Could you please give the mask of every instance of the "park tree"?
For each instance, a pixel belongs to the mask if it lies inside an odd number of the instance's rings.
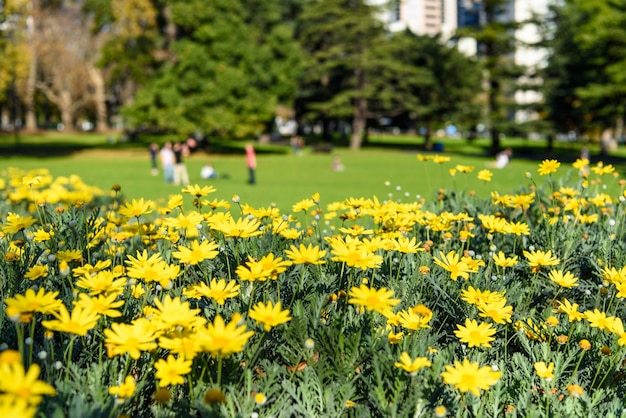
[[[368,100],[373,96],[375,89],[372,80],[375,69],[381,65],[378,61],[382,45],[388,43],[382,25],[375,17],[375,8],[362,0],[313,0],[304,7],[300,21],[299,39],[306,51],[305,66],[306,70],[302,79],[300,100],[304,103],[303,111],[308,118],[325,121],[333,118],[351,120],[351,128],[350,148],[360,149],[366,128],[368,109]]]
[[[64,129],[72,130],[78,113],[88,108],[95,109],[99,126],[106,127],[106,113],[103,107],[105,97],[103,77],[94,66],[101,43],[91,32],[90,21],[83,14],[78,4],[69,3],[54,10],[49,10],[41,16],[39,34],[35,43],[35,47],[39,68],[36,86],[59,110]]]
[[[525,74],[524,68],[515,63],[513,54],[517,45],[515,37],[515,30],[520,26],[521,22],[516,22],[507,16],[507,9],[512,3],[508,0],[470,0],[481,7],[481,22],[478,26],[461,28],[456,36],[473,38],[477,41],[478,54],[484,69],[486,116],[487,126],[490,132],[491,142],[491,152],[495,153],[501,148],[500,135],[511,126],[510,115],[515,106],[514,101],[514,95],[518,79]]]
[[[585,138],[597,140],[605,129],[613,129],[616,138],[623,136],[623,123],[626,101],[626,91],[624,73],[626,69],[626,61],[623,57],[626,52],[626,48],[624,24],[626,23],[626,2],[617,0],[592,2],[569,0],[562,4],[554,5],[551,9],[550,19],[545,24],[545,44],[550,52],[548,64],[541,75],[545,81],[543,90],[547,119],[551,122],[554,132],[568,132],[573,131]]]
[[[577,88],[576,93],[581,97],[582,101],[588,102],[592,111],[586,118],[591,122],[595,122],[603,129],[612,129],[615,138],[622,138],[624,130],[624,118],[626,114],[626,0],[603,0],[592,2],[587,2],[579,0],[571,0],[566,3],[565,10],[576,14],[579,18],[577,29],[574,39],[580,42],[582,49],[593,58],[588,64],[588,74],[593,72],[593,77],[588,77],[585,84]]]
[[[378,107],[382,114],[393,117],[401,116],[412,121],[414,128],[424,128],[425,148],[431,148],[431,134],[433,129],[451,121],[458,123],[463,121],[477,106],[476,100],[481,91],[481,69],[476,59],[460,52],[454,44],[443,42],[440,36],[416,35],[408,31],[393,34],[387,48],[375,81],[377,88],[376,100],[372,100],[372,105]]]
[[[0,25],[0,97],[5,103],[3,119],[5,125],[8,117],[6,110],[10,108],[14,123],[21,116],[20,105],[25,104],[26,128],[30,130],[36,128],[34,114],[36,62],[33,45],[34,35],[33,14],[32,9],[37,6],[38,1],[17,0],[5,1],[1,10]]]
[[[123,112],[131,126],[147,126],[179,133],[201,132],[207,135],[229,138],[248,138],[264,132],[273,121],[278,104],[293,104],[300,65],[300,49],[293,36],[293,28],[279,20],[281,14],[270,16],[271,7],[262,16],[259,8],[254,11],[248,8],[245,0],[171,0],[166,3],[171,37],[164,54],[166,58],[158,64],[151,79],[142,86],[134,97],[134,102],[125,107]],[[255,0],[254,5],[264,5]]]
[[[83,6],[84,13],[93,17],[92,33],[106,33],[96,65],[105,74],[106,88],[109,99],[109,105],[114,113],[118,107],[131,102],[139,87],[150,80],[159,62],[163,62],[171,56],[167,51],[169,45],[168,41],[173,41],[175,29],[171,23],[169,9],[166,5],[150,0],[86,0]],[[164,28],[160,32],[159,27]]]

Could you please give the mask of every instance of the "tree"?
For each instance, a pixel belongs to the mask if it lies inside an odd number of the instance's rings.
[[[501,148],[500,141],[500,134],[510,126],[510,117],[511,109],[514,105],[513,95],[516,89],[516,83],[519,78],[524,75],[524,69],[514,62],[513,53],[516,47],[515,30],[519,27],[519,23],[509,19],[506,15],[507,7],[511,7],[509,0],[472,0],[481,6],[483,19],[481,24],[477,27],[463,28],[457,32],[459,37],[468,36],[476,39],[478,46],[478,54],[484,66],[486,104],[487,124],[490,132],[491,142],[491,152],[495,153]]]
[[[589,78],[587,83],[576,90],[582,99],[591,103],[596,112],[592,118],[604,128],[614,127],[615,137],[619,138],[623,137],[624,121],[626,114],[626,0],[604,0],[590,3],[579,0],[571,0],[566,7],[579,10],[585,18],[580,24],[575,39],[579,41],[586,52],[590,52],[595,59],[589,63],[591,69],[596,70],[593,78]]]
[[[374,91],[370,77],[377,64],[378,55],[374,51],[379,50],[380,44],[386,42],[382,25],[374,16],[375,9],[363,0],[316,0],[306,5],[301,16],[299,38],[307,54],[302,87],[302,99],[307,103],[304,111],[314,118],[322,119],[335,118],[352,118],[352,132],[349,146],[353,149],[360,148],[366,127],[367,115],[367,104]]]
[[[375,82],[380,86],[375,104],[381,108],[381,112],[392,117],[402,115],[425,129],[425,148],[431,148],[431,133],[434,126],[440,126],[452,120],[462,121],[469,109],[476,106],[475,100],[481,91],[481,69],[476,60],[463,54],[454,46],[444,44],[438,36],[419,36],[407,31],[393,35],[386,51],[386,55]]]
[[[104,73],[107,91],[110,98],[109,106],[113,106],[113,111],[117,111],[117,107],[131,102],[139,86],[148,82],[153,75],[157,65],[170,57],[166,50],[176,34],[169,36],[170,32],[175,32],[169,20],[169,9],[165,6],[157,4],[149,0],[86,0],[83,6],[83,12],[93,17],[93,33],[105,36],[95,67]],[[163,33],[159,32],[158,27],[163,27]]]
[[[175,36],[167,51],[170,55],[156,70],[153,78],[138,91],[134,102],[124,108],[123,112],[131,126],[149,126],[180,133],[200,132],[219,137],[249,138],[264,132],[273,120],[277,104],[293,102],[299,69],[299,48],[293,37],[293,29],[286,25],[268,23],[271,19],[252,14],[241,0],[196,0],[192,1],[172,0],[168,5]],[[259,27],[259,20],[268,26]]]
[[[41,64],[39,72],[41,76],[36,82],[36,86],[59,110],[64,129],[72,130],[78,112],[94,104],[94,93],[103,94],[97,87],[103,87],[103,83],[99,85],[94,84],[94,74],[89,71],[93,70],[94,52],[99,50],[99,44],[90,32],[89,21],[85,19],[77,5],[69,5],[55,10],[49,10],[41,19],[41,32],[36,41],[35,48],[37,52],[37,63]]]
[[[615,137],[621,137],[626,101],[625,72],[626,36],[626,2],[622,0],[604,0],[592,3],[576,0],[569,0],[562,5],[554,6],[551,10],[551,18],[547,24],[545,42],[550,51],[548,64],[543,73],[544,83],[544,93],[547,117],[556,132],[568,132],[573,131],[588,138],[599,139],[600,133],[608,128],[615,128]]]

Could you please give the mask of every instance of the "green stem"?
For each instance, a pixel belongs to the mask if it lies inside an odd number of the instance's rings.
[[[220,387],[221,385],[222,372],[223,362],[223,358],[224,357],[220,356],[218,358],[218,362],[217,381],[217,386]]]
[[[301,267],[301,272],[298,283],[297,287],[294,292],[291,299],[289,306],[289,310],[291,310],[297,294],[300,290],[302,283],[304,275],[304,271],[305,271],[303,264]]]
[[[601,359],[599,366],[598,366],[590,387],[593,388],[597,378],[602,368],[605,358],[606,357],[602,356]]]
[[[573,382],[577,372],[579,368],[584,356],[586,351],[584,349],[581,353],[581,354],[574,370],[571,375],[569,382],[569,383]]]

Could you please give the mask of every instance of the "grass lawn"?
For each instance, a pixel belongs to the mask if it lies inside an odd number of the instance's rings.
[[[464,140],[444,140],[444,153],[453,159],[445,164],[418,161],[420,140],[411,141],[404,137],[402,146],[390,146],[397,137],[376,137],[368,147],[357,152],[337,147],[332,154],[312,153],[308,148],[302,155],[282,154],[258,154],[257,185],[247,185],[247,171],[243,154],[211,155],[201,152],[195,154],[186,160],[191,184],[212,184],[218,191],[210,196],[230,200],[235,193],[240,196],[242,202],[258,207],[276,203],[281,210],[288,211],[293,203],[319,192],[324,204],[350,197],[377,197],[382,200],[391,198],[413,201],[417,195],[431,198],[437,189],[442,188],[464,191],[474,190],[478,196],[487,197],[491,191],[512,192],[529,181],[523,173],[530,172],[539,185],[547,180],[538,176],[536,169],[542,158],[554,158],[564,161],[558,175],[565,175],[579,151],[574,144],[559,144],[552,156],[545,155],[544,142],[515,140],[506,141],[503,145],[514,147],[515,153],[511,164],[503,170],[493,169],[494,175],[490,184],[477,180],[476,175],[480,169],[489,168],[493,158],[485,154],[488,140],[477,140],[471,144]],[[56,140],[62,144],[59,148],[72,151],[34,156],[4,152],[0,162],[1,168],[16,167],[25,169],[46,168],[55,176],[77,174],[87,183],[106,190],[115,184],[121,185],[123,194],[129,198],[141,197],[164,202],[170,194],[180,193],[180,188],[162,183],[162,176],[150,176],[149,153],[142,143],[134,147],[127,144],[109,145],[106,136],[88,135],[83,137],[84,149],[64,148],[67,144],[81,144],[77,138],[71,136],[65,141],[57,134],[44,143],[40,138],[22,137],[20,145],[22,149],[32,147],[36,149],[45,143],[45,147],[55,149],[52,145]],[[201,180],[199,171],[206,161],[211,161],[218,172],[229,177],[212,180]],[[457,164],[475,166],[473,173],[458,173],[453,177],[447,172]],[[346,168],[343,172],[333,172],[330,165],[334,154],[339,155]],[[10,151],[13,137],[0,137],[0,147]],[[625,167],[619,153],[610,161],[621,171]],[[606,176],[607,184],[613,192],[617,191],[617,180]],[[599,160],[593,153],[597,151],[592,148],[592,164]]]

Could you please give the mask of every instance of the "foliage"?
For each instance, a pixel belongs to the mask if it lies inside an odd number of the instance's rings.
[[[440,37],[417,36],[407,30],[393,35],[384,52],[385,59],[380,72],[373,82],[380,85],[380,90],[376,92],[376,99],[372,101],[381,108],[381,114],[401,116],[411,120],[415,127],[426,127],[425,141],[428,149],[432,130],[452,121],[456,124],[462,123],[478,105],[473,102],[481,90],[481,71],[477,62],[461,53],[456,47],[446,45]]]
[[[176,37],[169,48],[172,58],[159,67],[154,77],[137,94],[134,102],[126,108],[124,112],[132,126],[139,127],[145,125],[181,133],[201,132],[207,135],[232,138],[247,138],[261,134],[273,120],[276,108],[281,103],[289,104],[295,93],[296,77],[299,71],[299,47],[293,40],[293,29],[273,19],[254,16],[245,8],[245,2],[216,0],[209,2],[170,1],[172,23],[177,27]]]
[[[306,119],[327,121],[330,117],[350,120],[352,125],[351,148],[356,149],[360,148],[365,128],[367,113],[367,101],[373,97],[375,79],[378,75],[374,70],[382,64],[381,50],[390,44],[384,37],[383,25],[373,16],[375,9],[365,1],[339,0],[310,1],[304,8],[300,20],[298,38],[307,53],[304,66],[306,70],[304,74],[299,99],[303,104],[301,112]]]
[[[522,179],[518,191],[494,190],[491,199],[481,199],[457,189],[439,190],[436,199],[405,202],[355,196],[324,204],[319,194],[295,203],[290,211],[252,207],[236,198],[229,202],[212,198],[213,186],[189,185],[161,207],[144,198],[126,202],[115,192],[108,194],[87,186],[76,176],[56,179],[44,170],[28,172],[13,169],[3,181],[0,297],[3,302],[0,312],[0,390],[5,410],[30,405],[46,416],[248,416],[252,415],[369,416],[499,416],[508,412],[523,416],[621,416],[624,405],[626,336],[623,326],[626,273],[623,187],[618,196],[605,194],[602,184],[616,176],[612,165],[579,161],[571,166],[549,159]],[[477,343],[473,334],[458,334],[466,320],[477,320],[496,331],[491,344]],[[280,302],[284,315],[251,316],[252,307]],[[459,372],[465,359],[493,382],[486,386],[472,374]],[[440,165],[446,157],[420,155],[415,164]],[[32,387],[18,379],[19,364],[34,374]],[[162,373],[167,358],[191,364]],[[403,353],[421,365],[408,372]],[[470,175],[470,170],[457,164],[454,176]],[[60,303],[73,313],[71,320],[63,319]],[[571,273],[572,279],[563,282],[554,272]],[[34,293],[58,292],[45,301]],[[97,317],[84,323],[79,312]],[[227,332],[217,333],[223,317]],[[457,370],[460,383],[448,381]],[[123,336],[127,326],[138,334]],[[29,304],[20,302],[21,297],[34,297]],[[127,343],[111,337],[113,331]]]
[[[475,39],[478,45],[478,57],[482,62],[486,73],[485,82],[488,86],[485,90],[486,100],[486,112],[485,116],[492,141],[491,150],[493,154],[500,150],[500,134],[506,132],[511,125],[510,112],[515,107],[513,97],[518,79],[524,74],[524,69],[514,62],[512,55],[516,48],[515,30],[520,27],[520,22],[512,21],[506,17],[507,8],[512,7],[507,0],[474,0],[474,2],[479,3],[485,16],[485,22],[476,27],[459,28],[457,36],[469,36]]]

